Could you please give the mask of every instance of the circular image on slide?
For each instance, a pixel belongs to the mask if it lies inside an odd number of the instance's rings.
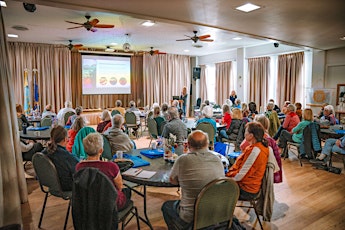
[[[109,82],[110,82],[111,85],[116,85],[117,83],[117,79],[115,77],[111,77]]]
[[[127,81],[125,77],[121,77],[123,78],[120,78],[119,83],[122,85],[126,85]]]
[[[100,84],[102,85],[106,85],[107,83],[107,78],[103,77],[101,77],[99,81]]]

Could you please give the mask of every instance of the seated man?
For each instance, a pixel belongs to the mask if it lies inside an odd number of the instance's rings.
[[[140,110],[136,107],[136,103],[134,101],[130,101],[129,104],[130,108],[126,110],[128,111],[125,112],[132,112],[134,113],[136,117],[136,121],[137,125],[141,126],[139,125],[141,124],[140,119]]]
[[[52,107],[51,104],[47,104],[49,105],[46,105],[45,109],[42,114],[42,119],[47,116],[51,116],[52,117],[56,116],[56,113],[52,111]]]
[[[116,100],[115,106],[116,107],[112,109],[114,110],[118,110],[121,114],[123,117],[126,111],[124,107],[122,107],[122,101],[120,100]]]
[[[208,146],[209,140],[207,134],[199,130],[195,130],[188,137],[189,153],[181,155],[174,164],[170,174],[170,183],[178,185],[181,187],[182,193],[181,200],[173,200],[167,201],[163,204],[162,209],[164,219],[169,229],[187,229],[191,224],[193,220],[194,208],[195,200],[201,190],[205,185],[213,180],[224,176],[224,168],[220,158],[209,151]]]
[[[330,138],[326,140],[325,144],[322,150],[320,155],[314,160],[310,160],[311,163],[325,163],[330,160],[329,159],[331,152],[337,152],[335,153],[345,154],[345,135],[339,139]]]
[[[25,142],[25,141],[21,139],[20,142],[21,150],[24,162],[25,161],[31,161],[33,156],[36,152],[40,152],[44,149],[41,143],[37,142],[35,142],[32,140]]]
[[[117,153],[115,152],[119,150],[125,152],[126,152],[130,151],[133,147],[134,146],[128,135],[124,133],[122,129],[121,129],[124,123],[124,119],[122,115],[118,114],[117,114],[112,117],[112,127],[105,131],[104,134],[108,139],[110,143],[111,147],[112,153]]]
[[[60,125],[64,126],[65,124],[64,117],[65,113],[71,111],[75,113],[75,111],[72,107],[72,102],[68,101],[66,101],[65,104],[65,108],[63,108],[58,112],[57,117],[59,125]]]
[[[183,153],[183,142],[184,140],[187,136],[187,128],[185,124],[186,123],[183,123],[179,117],[178,111],[176,107],[170,107],[168,110],[168,121],[164,126],[163,132],[162,133],[162,137],[167,138],[169,138],[169,134],[171,133],[176,136],[176,142],[178,146],[175,150],[175,153],[179,155]]]

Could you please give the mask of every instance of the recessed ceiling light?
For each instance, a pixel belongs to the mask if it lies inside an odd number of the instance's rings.
[[[7,5],[5,1],[0,1],[0,6],[3,7],[7,7]]]
[[[14,34],[8,34],[8,37],[14,38],[18,38],[18,35]]]
[[[186,49],[185,48],[184,52],[190,52],[190,50]]]
[[[236,9],[244,12],[248,12],[261,8],[261,7],[250,3],[246,3],[248,4],[245,4],[236,8]]]
[[[151,20],[147,20],[147,21],[141,23],[141,25],[148,27],[150,27],[156,24],[155,23],[155,22]]]
[[[235,37],[231,39],[235,40],[241,40],[243,38],[237,37]]]
[[[344,36],[339,39],[345,41],[345,36]]]
[[[114,42],[109,44],[113,45],[111,46],[115,46],[119,44]]]

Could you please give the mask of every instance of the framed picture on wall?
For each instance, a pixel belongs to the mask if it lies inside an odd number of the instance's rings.
[[[337,87],[336,101],[336,105],[339,105],[341,102],[342,104],[345,103],[345,84],[338,84]]]
[[[307,91],[306,99],[307,104],[317,105],[321,105],[325,103],[330,104],[331,104],[332,92],[333,91],[334,93],[334,89],[319,89],[309,88]]]

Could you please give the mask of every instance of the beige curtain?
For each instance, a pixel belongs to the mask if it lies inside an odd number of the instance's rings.
[[[188,56],[171,54],[161,55],[153,55],[145,54],[143,57],[144,80],[143,81],[144,101],[145,105],[151,105],[156,102],[160,104],[164,102],[170,103],[172,96],[180,96],[183,87],[186,86],[187,88],[187,92],[190,92],[191,70],[190,57]],[[189,98],[187,102],[186,110],[189,111]]]
[[[249,91],[248,89],[249,97],[248,95],[249,101],[247,102],[255,102],[257,106],[257,109],[263,112],[268,101],[268,86],[270,74],[270,57],[262,57],[258,58],[248,58],[248,83]]]
[[[208,99],[207,88],[206,69],[206,65],[200,65],[201,70],[200,75],[200,94],[199,94],[202,102]]]
[[[27,202],[27,191],[22,159],[19,143],[19,137],[15,106],[16,101],[14,95],[13,79],[9,63],[9,54],[6,39],[7,38],[4,26],[2,10],[0,6],[0,56],[1,54],[0,63],[0,106],[1,114],[0,125],[1,129],[0,136],[0,144],[1,148],[0,153],[0,226],[2,226],[17,223],[22,224],[21,211],[21,206],[20,202]]]
[[[74,105],[79,105],[84,108],[93,109],[103,108],[102,109],[115,107],[115,103],[118,99],[122,101],[124,107],[128,106],[131,100],[135,101],[138,107],[144,107],[143,100],[143,60],[142,56],[131,56],[131,94],[120,94],[98,95],[82,95],[82,82],[81,59],[81,54],[78,52],[72,52],[71,60],[72,66],[72,78],[72,101]]]
[[[234,87],[234,85],[233,80],[234,82],[233,76],[231,76],[232,71],[231,70],[232,66],[232,62],[223,62],[221,63],[216,63],[215,66],[215,102],[218,104],[222,105],[227,98],[229,98],[230,92]]]
[[[71,52],[66,48],[59,46],[47,44],[35,44],[29,43],[11,42],[9,45],[9,52],[10,65],[12,69],[12,78],[14,85],[14,92],[16,96],[16,102],[23,105],[24,101],[23,88],[23,75],[24,69],[28,70],[29,85],[31,89],[31,95],[33,95],[33,70],[38,69],[39,93],[39,103],[42,109],[46,104],[51,104],[53,108],[57,111],[64,106],[64,101],[72,99],[71,94],[71,64],[70,60]],[[31,96],[31,105],[33,105],[33,96]]]
[[[304,76],[303,72],[304,64],[304,52],[297,52],[299,53],[294,53],[282,55],[279,55],[278,60],[278,80],[277,85],[279,86],[277,90],[277,103],[282,103],[287,100],[293,102],[291,103],[296,103],[296,98],[303,98],[304,93],[303,88],[304,90],[303,80]]]

